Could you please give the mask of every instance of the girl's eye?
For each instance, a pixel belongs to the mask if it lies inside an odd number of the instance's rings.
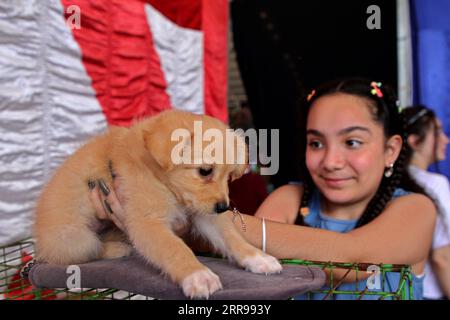
[[[308,142],[308,146],[312,149],[318,149],[322,147],[323,146],[321,142],[316,140]]]
[[[361,146],[362,144],[362,142],[357,140],[351,139],[346,141],[347,146],[348,146],[353,149],[355,149]]]
[[[212,174],[213,170],[212,168],[200,168],[199,171],[200,175],[204,177],[206,177]]]

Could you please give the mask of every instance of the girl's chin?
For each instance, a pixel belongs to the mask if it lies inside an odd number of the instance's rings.
[[[338,189],[330,189],[326,188],[322,190],[321,189],[321,194],[330,202],[342,204],[352,202],[352,200],[356,197],[354,197],[353,193],[348,190]]]

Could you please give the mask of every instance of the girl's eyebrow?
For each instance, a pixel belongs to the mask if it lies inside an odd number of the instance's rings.
[[[368,128],[360,126],[350,126],[352,127],[345,128],[340,130],[338,133],[339,136],[343,135],[348,134],[354,131],[362,131],[366,132],[371,135],[372,135],[372,133]],[[308,135],[312,135],[320,137],[324,137],[324,134],[319,131],[315,129],[308,129],[306,133]]]
[[[306,133],[306,135],[312,135],[321,137],[325,136],[319,131],[314,129],[308,129]]]

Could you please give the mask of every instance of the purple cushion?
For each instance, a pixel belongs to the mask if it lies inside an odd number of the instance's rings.
[[[254,300],[277,299],[286,299],[313,290],[320,289],[325,283],[326,275],[320,268],[294,265],[283,265],[283,270],[280,274],[270,275],[255,274],[239,268],[222,259],[207,257],[197,257],[201,262],[207,266],[220,277],[223,288],[212,295],[209,299],[216,300],[241,299]],[[129,257],[109,260],[101,260],[78,265],[81,271],[81,288],[114,288],[159,299],[173,300],[186,299],[180,287],[175,284],[162,275],[160,271],[149,265],[138,256],[134,255]],[[73,274],[67,271],[67,266],[38,263],[31,268],[28,277],[32,284],[38,288],[66,288],[67,279]]]

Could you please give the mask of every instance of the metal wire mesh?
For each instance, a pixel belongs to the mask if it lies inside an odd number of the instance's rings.
[[[318,267],[325,271],[328,277],[327,286],[319,290],[311,291],[306,295],[308,299],[315,299],[332,300],[339,296],[345,299],[360,300],[368,298],[382,300],[412,300],[414,296],[413,291],[413,285],[411,267],[408,265],[382,264],[362,263],[347,263],[327,262],[300,260],[281,260],[285,264],[293,264],[307,266]],[[362,278],[362,273],[367,274],[373,272],[370,267],[376,267],[377,275],[380,279],[379,289],[373,291],[369,290],[369,286],[366,277]],[[387,285],[387,273],[398,273],[398,283]],[[355,283],[353,290],[341,289],[341,285],[348,282]],[[344,273],[339,279],[335,279],[334,273],[337,269]],[[363,288],[359,288],[360,281],[366,283]],[[349,277],[352,273],[356,276],[353,278]]]
[[[152,300],[153,298],[120,290],[109,288],[100,289],[96,288],[72,289],[63,288],[59,289],[36,289],[26,280],[20,278],[19,273],[24,264],[34,257],[34,243],[30,238],[10,245],[0,247],[0,300],[46,300],[53,299],[76,300]],[[368,296],[375,295],[381,300],[385,299],[406,300],[413,297],[411,268],[406,265],[376,264],[380,271],[382,289],[375,292],[370,291],[367,286],[362,290],[341,290],[340,285],[347,280],[350,274],[355,274],[355,279],[350,281],[358,282],[362,272],[366,272],[374,264],[321,262],[301,260],[281,260],[285,264],[294,264],[322,268],[328,276],[328,288],[312,291],[306,294],[306,299],[334,299],[337,295],[346,296],[350,299],[362,299]],[[387,272],[396,272],[400,275],[398,284],[395,290],[386,290],[386,276]],[[339,279],[335,279],[332,272],[336,270],[344,270],[344,276]]]
[[[35,250],[34,243],[30,238],[7,246],[0,247],[0,300],[52,300],[56,299],[67,300],[151,300],[152,298],[120,290],[108,288],[103,289],[93,288],[71,289],[64,288],[58,289],[40,289],[32,287],[29,281],[20,278],[19,272],[26,262],[34,257]]]

